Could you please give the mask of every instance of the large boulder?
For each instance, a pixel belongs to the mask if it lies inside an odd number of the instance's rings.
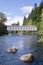
[[[9,53],[13,53],[17,52],[17,48],[15,47],[11,47],[13,48],[8,48],[6,51]]]
[[[22,55],[20,58],[21,61],[28,62],[32,62],[34,60],[34,56],[31,54],[24,54],[26,55]]]

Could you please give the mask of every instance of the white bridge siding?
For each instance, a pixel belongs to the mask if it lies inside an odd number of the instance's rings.
[[[10,31],[22,31],[20,30],[25,31],[37,31],[37,27],[33,26],[7,26],[7,30]]]

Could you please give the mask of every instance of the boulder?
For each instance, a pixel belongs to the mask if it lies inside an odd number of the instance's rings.
[[[17,51],[16,47],[11,47],[13,48],[8,48],[6,51],[9,53],[13,53],[17,52]]]
[[[34,60],[34,56],[31,54],[24,54],[26,55],[22,55],[20,58],[21,61],[26,62],[32,62]]]

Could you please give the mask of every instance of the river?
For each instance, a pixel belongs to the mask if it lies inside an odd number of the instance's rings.
[[[14,34],[10,35],[0,36],[0,65],[43,65],[43,44],[41,44],[37,43],[38,35],[15,35]],[[27,53],[32,53],[34,55],[35,59],[32,63],[27,63],[20,61],[20,56],[24,54],[29,54]],[[8,53],[5,51],[9,48],[13,47],[14,46],[18,49],[17,53]]]

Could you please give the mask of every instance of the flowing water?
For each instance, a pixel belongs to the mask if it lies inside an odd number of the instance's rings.
[[[0,65],[43,65],[43,44],[41,44],[37,43],[38,35],[15,35],[14,34],[10,35],[0,36]],[[34,55],[35,59],[33,62],[29,63],[27,63],[20,61],[20,56],[24,54],[29,54],[27,53],[32,53]],[[18,50],[17,49],[17,53],[8,53],[5,51],[9,48],[10,48],[15,46]]]

